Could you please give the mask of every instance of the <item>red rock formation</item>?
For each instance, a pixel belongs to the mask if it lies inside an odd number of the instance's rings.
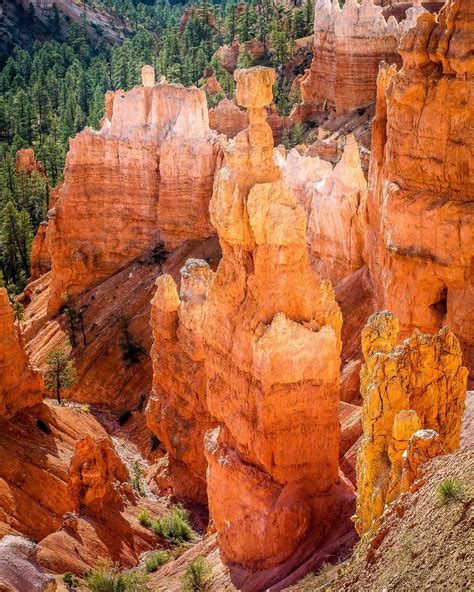
[[[404,62],[402,70],[394,76],[386,91],[387,109],[385,126],[383,109],[373,139],[373,153],[376,157],[371,168],[371,186],[368,201],[368,257],[378,307],[390,309],[400,320],[403,336],[415,327],[432,333],[447,323],[461,341],[467,366],[474,372],[474,294],[473,270],[474,236],[474,211],[473,134],[466,132],[474,127],[474,65],[470,52],[474,39],[471,25],[473,4],[468,0],[446,3],[437,20],[430,14],[421,14],[416,29],[412,29],[401,39],[400,50]],[[380,106],[385,104],[381,95]]]
[[[206,261],[189,259],[181,271],[181,288],[179,297],[174,280],[169,274],[161,275],[156,282],[156,292],[152,301],[151,324],[154,342],[151,354],[153,366],[153,387],[147,409],[147,421],[149,428],[159,437],[168,454],[159,463],[155,479],[162,490],[168,490],[178,497],[206,503],[206,474],[207,464],[204,454],[204,434],[215,425],[207,409],[206,400],[206,375],[204,365],[204,351],[202,339],[202,330],[208,286],[213,274]]]
[[[206,435],[206,454],[208,461],[208,492],[210,512],[216,526],[222,559],[240,569],[240,585],[244,590],[261,589],[299,564],[324,542],[325,533],[332,528],[347,530],[346,516],[351,497],[349,485],[339,477],[338,464],[339,431],[338,414],[338,395],[341,316],[329,283],[320,280],[309,267],[305,238],[306,224],[304,210],[283,183],[280,169],[274,164],[271,128],[265,121],[265,106],[271,102],[275,72],[267,67],[235,71],[238,103],[249,109],[250,126],[229,143],[226,152],[226,164],[217,177],[211,205],[211,219],[217,229],[223,253],[215,278],[210,285],[204,330],[208,384],[207,399],[209,410],[223,424]],[[259,584],[244,575],[259,570]],[[339,527],[332,521],[336,515]]]
[[[383,15],[382,7],[374,5],[373,0],[364,0],[360,6],[356,0],[347,0],[341,10],[337,1],[325,0],[318,0],[315,5],[314,42],[314,52],[311,67],[300,81],[300,88],[303,101],[316,106],[325,104],[339,112],[343,112],[367,105],[375,100],[378,65],[381,60],[391,63],[400,62],[397,52],[398,36],[398,25],[393,16],[387,22]]]
[[[76,442],[74,455],[69,468],[69,493],[73,501],[75,511],[79,514],[82,510],[88,513],[99,515],[105,505],[115,505],[121,503],[121,496],[117,489],[117,485],[127,480],[129,476],[127,468],[117,456],[110,438],[104,437],[94,439],[89,435]]]
[[[402,488],[402,458],[412,436],[421,428],[436,431],[439,435],[439,450],[451,452],[459,448],[462,416],[466,394],[467,370],[461,365],[462,359],[460,345],[454,334],[445,328],[435,335],[423,335],[417,331],[400,346],[395,346],[399,329],[398,321],[391,313],[383,312],[372,315],[362,333],[362,346],[366,363],[361,370],[361,391],[364,402],[362,412],[364,436],[357,459],[357,485],[358,491],[356,528],[360,534],[372,530],[383,512],[385,505],[396,498]]]
[[[263,58],[265,54],[265,47],[259,39],[255,38],[240,44],[238,40],[234,40],[230,46],[225,44],[219,47],[216,54],[221,64],[228,72],[233,73],[237,66],[238,59],[241,51],[248,53],[256,63]]]
[[[224,99],[215,107],[210,109],[209,114],[209,123],[210,127],[218,132],[226,135],[229,139],[234,137],[241,131],[247,127],[249,122],[247,113],[239,108],[234,102],[228,99]]]
[[[41,176],[45,176],[44,170],[41,161],[36,161],[35,159],[34,150],[31,148],[27,148],[18,150],[16,154],[16,170],[17,174],[23,174],[30,175],[34,172],[38,172]]]
[[[10,418],[15,415],[19,410],[34,406],[42,401],[43,381],[40,373],[34,370],[31,366],[27,355],[24,351],[19,328],[15,326],[13,313],[6,289],[0,287],[0,417]]]
[[[221,147],[217,136],[209,127],[205,94],[202,90],[167,84],[150,85],[150,80],[146,77],[146,86],[139,86],[126,93],[116,92],[113,99],[112,120],[106,119],[99,133],[88,128],[70,140],[64,183],[59,190],[59,197],[49,216],[48,239],[52,262],[52,277],[49,310],[56,311],[62,303],[64,295],[76,296],[128,264],[144,252],[152,249],[162,240],[168,248],[173,248],[188,239],[209,237],[214,231],[209,221],[208,207],[215,171],[220,162]]]
[[[210,76],[201,88],[205,91],[211,95],[220,94],[225,95],[224,91],[216,78],[212,76]],[[212,127],[212,125],[209,126]]]
[[[32,244],[30,259],[30,277],[32,281],[37,279],[46,273],[51,269],[51,259],[49,251],[47,232],[48,224],[45,222],[41,222]]]

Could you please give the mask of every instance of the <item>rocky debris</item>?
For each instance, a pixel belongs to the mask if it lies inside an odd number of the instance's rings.
[[[229,142],[225,152],[226,164],[218,174],[211,204],[211,219],[217,230],[223,254],[215,276],[209,287],[204,329],[208,409],[223,424],[206,435],[209,507],[217,530],[222,559],[234,568],[243,590],[260,589],[281,578],[326,544],[323,533],[351,531],[347,520],[352,498],[351,486],[340,476],[338,466],[339,430],[338,413],[339,367],[341,316],[329,282],[321,281],[309,266],[305,235],[306,223],[304,209],[283,183],[281,169],[274,163],[271,127],[265,121],[265,106],[272,101],[273,69],[258,67],[235,72],[238,102],[249,109],[250,126]]]
[[[38,564],[36,560],[36,555],[38,547],[35,543],[22,537],[10,535],[6,535],[0,542],[0,589],[9,592],[55,592],[57,589],[56,581],[52,575],[44,572]]]
[[[380,527],[373,537],[363,537],[349,562],[336,567],[334,580],[326,588],[332,592],[344,590],[469,590],[474,580],[473,525],[472,501],[474,492],[474,449],[472,445],[453,453],[442,455],[430,460],[422,466],[418,488],[401,494],[385,513]],[[439,487],[449,479],[462,485],[464,492],[464,501],[454,501],[448,505],[442,505],[439,500]],[[309,580],[306,587],[313,589]]]
[[[0,288],[0,417],[11,418],[20,410],[37,405],[42,401],[43,381],[41,374],[32,368],[28,356],[25,352],[19,327],[15,324],[13,311],[5,288]]]
[[[364,0],[360,6],[357,0],[347,1],[341,9],[337,0],[318,0],[315,5],[314,42],[313,59],[311,66],[300,81],[301,94],[303,102],[320,108],[327,106],[339,112],[350,111],[367,105],[375,100],[377,74],[379,62],[384,60],[390,63],[401,63],[397,50],[399,36],[398,23],[392,15],[386,22],[382,7],[375,4],[373,0]]]
[[[374,126],[371,170],[368,200],[367,254],[378,309],[389,309],[399,318],[403,336],[407,336],[414,328],[433,333],[447,324],[460,340],[466,364],[472,374],[474,370],[474,307],[470,305],[474,298],[474,284],[472,280],[472,255],[474,248],[473,157],[473,134],[465,132],[474,127],[474,64],[469,52],[473,46],[472,19],[472,3],[468,0],[446,2],[437,19],[430,13],[421,13],[416,28],[409,30],[401,39],[399,50],[403,60],[403,68],[397,73],[384,69],[379,87],[378,112]]]
[[[148,426],[157,435],[167,452],[167,456],[159,462],[154,478],[162,490],[168,491],[178,497],[205,503],[207,499],[206,488],[206,476],[207,464],[204,454],[204,434],[216,424],[208,412],[206,401],[206,374],[204,364],[203,326],[208,287],[214,275],[206,261],[189,258],[181,271],[181,286],[179,295],[173,278],[169,274],[161,275],[156,282],[156,291],[152,301],[151,324],[154,342],[151,354],[153,369],[153,386],[146,412]]]
[[[64,183],[60,188],[55,206],[49,213],[48,238],[52,264],[52,274],[49,312],[56,312],[63,303],[64,294],[75,297],[129,264],[139,256],[163,242],[168,251],[189,239],[201,239],[211,236],[214,232],[209,220],[208,206],[211,195],[215,172],[221,161],[221,145],[216,133],[209,128],[205,92],[199,89],[161,83],[150,86],[152,74],[148,69],[144,86],[138,86],[127,92],[116,91],[113,96],[113,106],[108,108],[112,118],[105,118],[100,132],[87,128],[70,141]]]
[[[73,501],[75,512],[84,512],[99,515],[105,505],[119,505],[122,501],[117,486],[121,483],[127,481],[129,476],[128,470],[116,454],[110,438],[106,437],[94,439],[89,435],[76,442],[75,451],[69,469],[69,493]]]
[[[364,437],[358,454],[357,465],[357,487],[358,491],[356,528],[360,534],[372,530],[383,512],[386,505],[398,496],[402,488],[402,458],[406,448],[421,446],[420,438],[410,439],[420,429],[437,431],[440,446],[436,449],[451,452],[459,448],[461,424],[466,394],[467,369],[462,366],[461,348],[455,335],[446,328],[433,335],[421,334],[418,330],[400,346],[395,346],[399,328],[398,320],[389,311],[372,314],[362,334],[362,347],[366,364],[361,369],[361,393],[363,398],[362,417]],[[413,451],[406,454],[410,460],[417,454]]]
[[[49,251],[47,232],[47,222],[41,222],[32,244],[30,259],[30,278],[32,282],[51,270],[51,259]]]

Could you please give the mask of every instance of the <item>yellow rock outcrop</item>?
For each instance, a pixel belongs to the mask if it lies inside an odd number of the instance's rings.
[[[397,497],[401,490],[402,482],[403,455],[406,449],[416,447],[418,440],[410,440],[419,429],[434,430],[439,436],[440,449],[450,452],[459,448],[461,421],[466,393],[467,369],[462,366],[461,348],[455,335],[445,327],[434,335],[423,334],[416,330],[402,345],[395,346],[399,327],[398,321],[389,311],[372,314],[362,332],[362,346],[365,362],[361,372],[361,392],[363,399],[362,417],[364,436],[357,460],[357,483],[358,491],[356,527],[360,535],[372,529],[373,524],[383,513],[385,505]],[[409,451],[410,460],[414,453]]]

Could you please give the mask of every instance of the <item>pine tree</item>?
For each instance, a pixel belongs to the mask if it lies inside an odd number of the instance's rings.
[[[55,395],[59,404],[61,404],[61,391],[62,391],[71,387],[76,383],[76,374],[73,362],[69,360],[65,352],[59,349],[55,349],[50,353],[46,359],[46,369],[44,374],[45,388],[55,394]]]

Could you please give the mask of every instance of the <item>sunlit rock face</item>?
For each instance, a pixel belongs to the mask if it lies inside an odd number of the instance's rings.
[[[373,529],[384,511],[385,505],[395,499],[403,488],[408,488],[415,478],[420,462],[420,456],[416,450],[426,450],[426,458],[442,452],[451,452],[459,448],[462,417],[465,403],[467,379],[467,369],[462,366],[462,356],[459,342],[453,333],[446,328],[433,335],[423,334],[416,330],[402,345],[396,346],[399,329],[398,319],[388,312],[372,314],[362,333],[362,345],[365,361],[361,371],[361,393],[363,398],[362,417],[364,437],[357,458],[357,488],[358,492],[356,528],[360,535]],[[427,440],[435,440],[434,444],[423,441],[424,437],[418,433],[420,429],[433,431],[438,436]]]
[[[347,0],[341,10],[337,0],[318,0],[315,5],[314,40],[313,61],[300,82],[301,95],[304,103],[321,106],[325,104],[340,113],[368,105],[375,100],[377,71],[380,61],[391,63],[399,63],[400,59],[397,50],[399,35],[399,25],[393,16],[386,20],[381,6],[376,5],[373,0],[363,0],[360,5],[357,0]]]
[[[42,222],[39,226],[32,244],[30,259],[30,277],[32,281],[37,279],[49,271],[51,267],[51,260],[49,251],[47,231],[48,226],[46,222]]]
[[[160,276],[156,283],[156,292],[152,301],[151,324],[154,342],[151,354],[153,366],[153,386],[146,413],[148,426],[157,435],[167,452],[166,456],[159,461],[155,477],[157,484],[163,491],[170,492],[180,498],[205,503],[207,499],[206,488],[206,474],[207,464],[204,454],[204,434],[215,425],[207,409],[206,398],[206,376],[204,364],[204,351],[202,330],[208,287],[213,275],[207,263],[203,260],[189,259],[181,271],[181,287],[179,296],[174,280],[167,274]]]
[[[0,288],[0,417],[12,418],[19,410],[34,406],[42,401],[43,381],[40,373],[36,371],[31,367],[28,357],[23,348],[20,332],[14,321],[13,311],[5,288]]]
[[[437,19],[431,14],[423,13],[418,19],[417,27],[408,31],[401,39],[400,52],[403,58],[403,68],[396,74],[386,72],[382,74],[377,122],[374,128],[368,203],[367,256],[374,286],[377,308],[389,309],[399,318],[403,336],[408,335],[416,327],[423,331],[433,332],[447,324],[460,340],[466,365],[474,374],[474,284],[473,280],[474,226],[474,183],[473,134],[468,132],[474,128],[474,61],[471,50],[474,42],[472,27],[473,9],[471,1],[462,0],[445,4]]]
[[[207,403],[210,413],[222,424],[206,435],[206,446],[209,508],[217,530],[220,550],[224,561],[249,572],[271,568],[281,569],[280,576],[320,545],[337,514],[340,526],[344,524],[351,501],[350,485],[339,477],[338,459],[339,439],[338,404],[341,316],[330,283],[322,280],[310,268],[306,243],[306,218],[304,208],[283,182],[281,169],[274,163],[272,133],[265,119],[265,106],[272,101],[271,88],[276,75],[272,69],[258,67],[235,72],[238,103],[249,110],[250,126],[228,143],[225,153],[226,164],[216,178],[211,207],[211,219],[217,230],[223,254],[215,276],[209,286],[204,329],[204,343],[207,380]]]
[[[209,128],[206,98],[203,90],[162,83],[153,85],[152,73],[149,68],[143,72],[144,86],[138,86],[128,92],[116,91],[107,95],[106,115],[99,132],[88,128],[70,140],[70,150],[67,157],[64,183],[60,188],[55,206],[49,213],[48,239],[52,262],[52,277],[49,309],[54,312],[62,303],[64,294],[75,296],[122,268],[144,252],[153,249],[161,240],[169,250],[189,239],[206,238],[215,232],[209,221],[209,205],[215,172],[221,162],[221,145],[216,133]]]

